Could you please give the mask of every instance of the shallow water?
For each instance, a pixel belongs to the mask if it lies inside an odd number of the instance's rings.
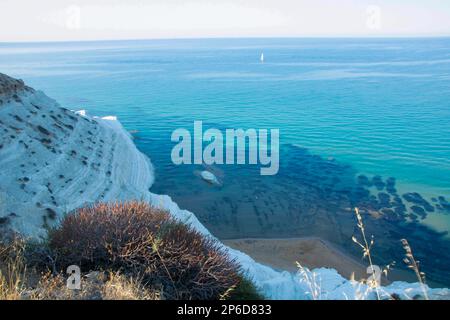
[[[156,171],[156,181],[151,191],[170,195],[183,207],[195,212],[212,233],[222,238],[319,236],[347,249],[355,255],[359,254],[350,239],[355,230],[355,219],[349,208],[356,205],[364,209],[369,230],[378,238],[378,256],[381,261],[401,260],[400,238],[408,236],[423,260],[434,261],[427,271],[436,279],[450,283],[446,264],[450,258],[438,253],[449,252],[448,237],[435,231],[449,231],[450,167],[450,38],[432,39],[245,39],[223,40],[171,40],[38,44],[0,44],[0,71],[25,80],[29,85],[42,90],[65,106],[74,109],[85,109],[96,115],[116,114],[127,129],[136,131],[135,140],[139,149],[150,156]],[[196,173],[202,166],[174,166],[170,160],[170,135],[174,129],[182,127],[192,130],[194,120],[203,120],[205,127],[225,128],[279,128],[281,139],[280,173],[272,177],[261,177],[256,166],[215,166],[210,168],[221,180],[222,186],[213,186],[200,179]],[[407,192],[418,192],[422,198],[405,196]],[[264,51],[265,63],[258,61]]]

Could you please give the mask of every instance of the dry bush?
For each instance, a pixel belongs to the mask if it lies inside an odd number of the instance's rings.
[[[26,279],[26,267],[24,259],[25,242],[17,238],[11,240],[6,242],[0,242],[0,300],[15,300],[20,298],[24,290]]]
[[[77,292],[67,289],[65,277],[61,274],[53,275],[50,272],[40,275],[38,282],[35,287],[28,290],[22,295],[22,299],[31,300],[70,300],[75,299]]]
[[[145,203],[139,202],[127,202],[129,203],[99,204],[78,210],[64,218],[60,227],[49,232],[49,244],[56,258],[57,267],[61,270],[72,264],[80,266],[82,270],[108,270],[119,271],[127,277],[139,278],[146,288],[162,288],[164,297],[170,299],[219,299],[228,289],[238,286],[241,280],[238,264],[229,258],[226,253],[215,240],[205,237],[191,228],[172,219],[167,212],[156,209]]]

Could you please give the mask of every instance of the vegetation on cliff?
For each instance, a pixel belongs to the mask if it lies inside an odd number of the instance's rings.
[[[262,298],[252,283],[245,278],[238,264],[228,257],[226,250],[214,239],[206,237],[189,227],[174,220],[167,212],[156,209],[143,202],[126,202],[128,203],[100,204],[79,209],[65,217],[57,228],[51,229],[45,242],[35,243],[16,238],[3,243],[0,248],[0,299],[208,299],[258,299]],[[71,265],[78,265],[81,270],[81,290],[69,290],[66,286],[66,268]]]

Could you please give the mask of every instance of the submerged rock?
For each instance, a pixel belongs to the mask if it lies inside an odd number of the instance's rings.
[[[395,210],[385,208],[380,211],[383,213],[383,217],[387,220],[391,221],[395,221],[399,220],[397,214],[393,211]]]
[[[384,190],[385,184],[380,176],[377,175],[372,178],[372,184],[380,191]]]
[[[396,214],[402,216],[404,216],[407,211],[406,207],[402,204],[397,206],[396,206],[393,208]]]
[[[386,181],[386,189],[388,193],[392,194],[396,194],[397,192],[396,188],[395,187],[396,179],[392,177],[389,177]]]
[[[425,219],[427,215],[425,210],[422,207],[415,205],[411,207],[411,209],[415,214],[420,216],[423,219]]]
[[[396,182],[396,179],[393,177],[389,177],[386,181],[386,185],[390,186],[394,186]]]
[[[403,198],[407,201],[416,205],[419,206],[423,207],[427,212],[434,212],[435,210],[433,206],[418,193],[416,192],[412,192],[414,193],[407,193],[403,195]]]
[[[357,183],[364,186],[371,186],[371,183],[367,176],[363,175],[359,175],[357,178]]]
[[[436,209],[437,208],[444,211],[450,212],[450,204],[443,195],[438,197],[439,204],[436,205]]]
[[[386,207],[391,207],[390,202],[390,198],[389,194],[383,192],[379,192],[381,193],[378,193],[378,198],[381,206]]]
[[[411,193],[407,193],[403,194],[403,198],[407,201],[411,203],[420,204],[422,203],[423,199],[419,193],[415,192],[409,192]]]
[[[200,175],[202,179],[209,183],[217,185],[220,185],[220,183],[217,178],[214,174],[210,172],[205,170],[205,171],[200,172]]]

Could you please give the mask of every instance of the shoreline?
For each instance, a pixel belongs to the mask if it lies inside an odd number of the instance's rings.
[[[353,273],[353,279],[358,280],[364,279],[369,276],[366,272],[368,265],[352,256],[337,246],[325,240],[318,237],[297,237],[295,238],[255,238],[223,239],[219,240],[227,246],[245,253],[251,257],[257,262],[265,264],[278,271],[285,271],[294,272],[298,271],[296,264],[297,261],[309,269],[327,268],[334,269],[344,278],[350,280]],[[404,270],[393,269],[389,273],[387,277],[382,276],[381,285],[388,285],[396,281],[403,281],[412,283],[417,282],[415,275]],[[432,282],[428,282],[429,287],[441,287],[442,285]]]

